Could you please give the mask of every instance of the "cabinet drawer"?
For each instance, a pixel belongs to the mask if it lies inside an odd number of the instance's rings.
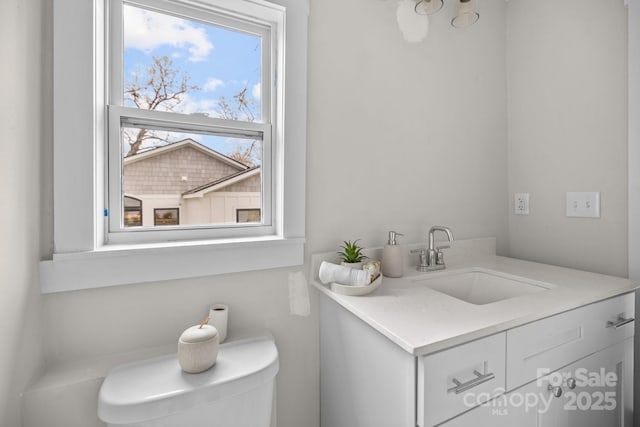
[[[418,424],[422,427],[431,427],[484,402],[495,396],[504,392],[505,382],[505,350],[506,342],[505,333],[501,333],[431,355],[418,358]]]
[[[507,331],[507,391],[517,387],[588,355],[622,341],[634,335],[634,298],[634,294],[628,294],[586,306]]]

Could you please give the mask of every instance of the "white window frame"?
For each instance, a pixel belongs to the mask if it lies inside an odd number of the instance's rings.
[[[273,195],[282,189],[272,179],[272,168],[281,166],[272,162],[272,155],[282,149],[282,140],[272,141],[272,133],[283,119],[277,115],[278,87],[277,68],[283,62],[279,60],[277,45],[284,39],[281,9],[245,2],[238,2],[234,16],[218,7],[200,4],[196,6],[190,3],[167,0],[126,0],[108,2],[109,46],[108,135],[107,139],[108,151],[108,218],[105,241],[109,244],[244,237],[276,235],[281,227],[282,207],[272,203]],[[260,224],[235,224],[191,226],[177,226],[170,229],[161,229],[154,227],[124,228],[122,218],[122,181],[123,161],[121,151],[121,129],[123,125],[146,127],[158,127],[164,130],[174,130],[216,132],[220,135],[255,138],[262,140],[261,183],[262,216]],[[144,110],[124,106],[123,99],[123,7],[124,3],[140,8],[186,19],[231,28],[260,37],[262,41],[261,76],[261,120],[256,122],[238,121],[159,111]],[[237,17],[242,12],[242,18]]]
[[[131,243],[113,243],[106,240],[107,222],[102,213],[106,208],[105,159],[106,148],[105,127],[107,92],[105,71],[105,2],[114,0],[55,0],[54,6],[54,252],[52,259],[41,261],[41,291],[45,293],[263,269],[301,265],[304,257],[304,229],[306,130],[306,60],[308,0],[183,0],[192,6],[212,5],[233,15],[241,3],[248,8],[271,8],[281,16],[279,24],[284,36],[275,46],[283,63],[277,64],[278,94],[273,97],[286,102],[275,105],[274,112],[282,121],[274,128],[272,141],[281,141],[281,147],[274,147],[272,155],[275,166],[272,179],[278,191],[271,195],[278,217],[273,219],[274,232],[251,236],[225,236],[174,241]]]

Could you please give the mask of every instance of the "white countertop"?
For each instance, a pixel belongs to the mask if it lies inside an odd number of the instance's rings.
[[[473,267],[488,269],[554,285],[552,289],[483,305],[474,305],[420,285],[413,280],[418,277],[443,272],[423,273],[415,271],[415,265],[405,268],[404,278],[394,279],[385,277],[380,287],[370,294],[363,296],[346,296],[332,292],[329,287],[321,284],[317,277],[317,269],[321,261],[331,259],[331,254],[314,255],[312,266],[314,276],[311,280],[315,287],[408,352],[417,356],[431,353],[510,329],[540,319],[585,305],[633,291],[639,285],[627,279],[503,257],[495,256],[495,239],[477,239],[456,242],[456,248],[448,258],[446,253],[447,272]],[[371,257],[380,256],[379,248],[370,251]],[[414,256],[409,258],[415,264]]]

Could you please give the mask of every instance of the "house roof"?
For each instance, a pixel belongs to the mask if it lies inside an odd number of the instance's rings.
[[[183,193],[182,196],[186,198],[197,198],[202,197],[208,193],[220,190],[220,189],[244,180],[256,175],[260,173],[260,166],[256,166],[246,170],[240,171],[234,174],[225,177],[194,188]]]
[[[165,145],[146,149],[135,154],[124,158],[124,164],[129,164],[147,159],[166,153],[187,147],[190,147],[233,167],[243,172],[251,168],[245,164],[205,146],[189,138],[177,142],[169,143]]]

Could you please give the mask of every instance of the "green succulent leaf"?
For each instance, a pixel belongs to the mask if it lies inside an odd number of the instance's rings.
[[[367,257],[362,253],[363,249],[356,243],[360,240],[358,239],[352,241],[344,241],[344,245],[339,247],[343,250],[336,253],[340,256],[341,260],[347,263],[355,263],[360,262]]]

